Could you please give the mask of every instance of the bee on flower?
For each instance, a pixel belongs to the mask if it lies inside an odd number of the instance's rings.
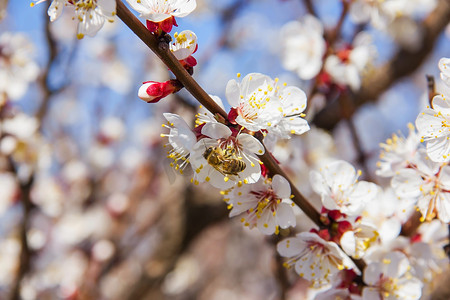
[[[222,189],[229,189],[239,182],[244,183],[256,183],[259,179],[261,175],[260,159],[256,156],[264,154],[264,147],[257,139],[250,135],[230,128],[223,124],[219,123],[205,123],[201,129],[201,134],[206,137],[199,140],[194,146],[191,153],[190,160],[194,173],[193,183],[205,182],[209,182],[215,187]]]

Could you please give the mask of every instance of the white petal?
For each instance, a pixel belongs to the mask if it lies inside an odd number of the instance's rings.
[[[102,14],[110,19],[115,15],[116,9],[116,1],[112,0],[97,0],[97,4],[100,9]]]
[[[290,197],[291,193],[291,190],[289,182],[282,176],[277,174],[278,175],[273,176],[272,181],[272,187],[276,195],[282,199],[286,199]]]
[[[212,138],[215,139],[226,138],[230,136],[231,136],[232,132],[231,131],[227,126],[220,123],[206,123],[203,127],[201,131],[202,134]]]
[[[248,134],[242,133],[238,135],[237,139],[246,151],[257,154],[257,155],[261,155],[265,153],[264,147],[259,140]]]
[[[355,182],[356,172],[353,166],[349,163],[345,161],[336,161],[330,164],[326,167],[322,173],[327,183],[331,188],[335,192],[340,190],[344,190],[346,189]]]
[[[288,86],[282,90],[281,94],[283,107],[283,112],[288,115],[298,114],[304,111],[306,107],[306,94],[300,89],[296,87],[292,86]]]
[[[273,81],[269,76],[259,73],[250,73],[244,77],[241,83],[240,89],[244,94],[244,96],[249,94],[251,93],[261,86],[267,83],[272,83]]]
[[[226,88],[226,96],[227,100],[231,107],[235,108],[239,106],[240,100],[241,91],[240,90],[239,84],[235,79],[228,81]]]
[[[356,253],[356,239],[353,231],[346,231],[342,236],[340,240],[340,244],[345,253],[353,257]]]
[[[196,8],[197,4],[196,5],[196,0],[182,0],[180,1],[176,1],[176,4],[177,8],[172,14],[173,16],[178,17],[184,17],[189,14]]]
[[[310,173],[310,182],[312,187],[314,191],[320,195],[325,194],[329,194],[330,190],[324,177],[318,172],[314,170],[313,169]]]
[[[439,197],[436,203],[436,209],[438,213],[438,219],[445,223],[449,223],[450,221],[450,193],[448,192],[443,192],[439,194]]]
[[[265,209],[258,220],[257,221],[257,227],[263,234],[270,235],[274,233],[277,223],[276,225],[276,220],[272,213],[269,209]]]
[[[369,285],[376,285],[380,278],[383,272],[382,264],[378,262],[374,262],[374,263],[369,264],[364,271],[364,273],[363,278],[365,283]]]
[[[277,209],[277,217],[278,225],[282,228],[284,229],[290,227],[295,227],[296,225],[296,221],[292,206],[286,203],[280,203]]]
[[[53,0],[49,8],[48,9],[48,14],[52,23],[54,21],[61,15],[64,5],[61,0]]]
[[[297,237],[293,237],[295,238],[288,238],[282,241],[277,244],[277,250],[280,255],[284,257],[292,257],[302,252],[305,247],[306,247],[306,243],[301,239]]]
[[[391,185],[397,195],[401,197],[415,197],[419,196],[421,192],[419,187],[424,183],[421,177],[415,170],[411,169],[403,169],[398,172],[398,174],[393,177],[391,181]]]
[[[378,288],[372,287],[364,287],[363,290],[362,295],[362,299],[365,300],[378,300],[383,299]]]
[[[427,153],[431,160],[435,162],[446,162],[450,161],[450,144],[447,136],[443,136],[438,138],[434,139],[428,141],[426,147]]]

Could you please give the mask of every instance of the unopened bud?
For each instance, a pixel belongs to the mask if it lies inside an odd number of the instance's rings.
[[[182,87],[181,83],[177,80],[171,80],[164,82],[157,82],[151,81],[145,82],[140,88],[138,92],[138,97],[145,101],[149,103],[155,103],[167,96],[174,93],[178,92]]]
[[[167,33],[168,33],[172,30],[173,26],[178,26],[176,22],[175,17],[171,17],[166,19],[160,22],[155,22],[148,20],[146,22],[147,27],[149,31],[156,34],[157,35],[161,35],[162,32]]]

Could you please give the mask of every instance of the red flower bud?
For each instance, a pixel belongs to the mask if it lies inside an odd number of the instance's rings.
[[[147,27],[149,31],[158,35],[161,35],[161,32],[169,33],[172,30],[173,26],[178,26],[176,22],[175,17],[171,17],[166,19],[160,22],[155,22],[148,20],[146,22]]]
[[[176,80],[170,80],[165,82],[156,82],[152,81],[144,82],[140,88],[138,92],[138,96],[143,100],[149,103],[155,103],[167,96],[174,93],[178,92],[183,86]]]

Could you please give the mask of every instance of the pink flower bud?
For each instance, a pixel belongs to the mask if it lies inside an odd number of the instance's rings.
[[[148,81],[143,83],[138,92],[138,97],[145,101],[149,103],[155,103],[167,96],[174,93],[178,92],[183,86],[176,80],[168,80],[170,81],[162,82]]]

